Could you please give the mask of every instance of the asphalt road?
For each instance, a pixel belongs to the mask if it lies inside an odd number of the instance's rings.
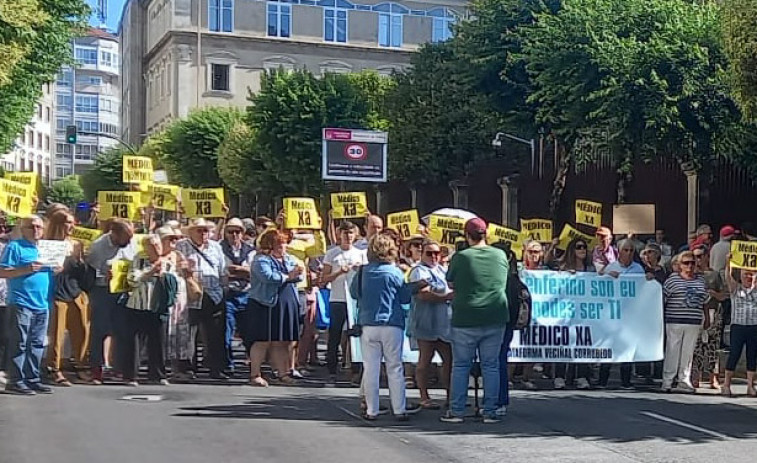
[[[412,417],[409,423],[399,423],[385,415],[370,424],[358,418],[357,388],[289,387],[253,388],[239,383],[232,385],[186,385],[126,387],[117,386],[58,388],[52,396],[20,397],[0,394],[0,463],[80,462],[141,463],[176,461],[184,463],[233,462],[295,462],[299,463],[335,461],[365,463],[471,462],[703,462],[751,461],[749,455],[757,455],[757,399],[739,398],[728,399],[709,394],[691,396],[638,392],[586,391],[516,391],[508,417],[501,424],[485,425],[471,419],[461,426],[438,422],[439,412],[425,411]],[[122,400],[136,393],[161,400]],[[736,393],[744,393],[744,386],[734,388]]]

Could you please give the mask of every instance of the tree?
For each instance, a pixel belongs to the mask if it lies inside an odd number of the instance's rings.
[[[188,187],[216,187],[222,184],[217,168],[218,156],[218,148],[234,125],[241,120],[242,112],[232,108],[209,107],[192,112],[187,118],[174,123],[165,131],[165,139],[159,140],[159,155],[158,160],[165,166],[172,181]]]
[[[80,183],[78,176],[72,175],[60,179],[53,182],[51,186],[47,191],[46,199],[48,203],[61,203],[73,208],[80,202],[85,199],[85,195]]]
[[[319,79],[307,70],[289,72],[276,71],[262,77],[260,93],[251,96],[245,120],[253,135],[247,154],[250,165],[255,166],[250,172],[249,185],[269,192],[274,195],[295,194],[317,195],[323,191],[325,185],[321,179],[321,149],[322,129],[326,127],[357,128],[369,129],[386,127],[377,112],[382,103],[375,98],[380,98],[385,87],[376,80],[382,78],[372,73],[375,77],[328,74]]]
[[[739,121],[740,115],[729,94],[724,72],[726,63],[720,44],[718,6],[711,2],[693,2],[682,0],[565,0],[558,12],[541,12],[533,26],[523,29],[523,52],[521,57],[531,78],[533,90],[528,101],[538,106],[535,122],[548,125],[567,145],[567,153],[579,164],[595,161],[598,152],[609,152],[615,159],[619,174],[619,201],[623,200],[623,185],[631,178],[633,161],[663,156],[700,167],[708,165],[720,134]]]
[[[495,156],[491,141],[500,127],[500,118],[491,109],[486,96],[475,88],[464,71],[465,63],[459,61],[452,44],[425,45],[412,60],[412,68],[405,73],[396,75],[397,84],[388,97],[387,114],[391,127],[389,167],[392,178],[418,184],[435,184],[466,175],[475,162]]]
[[[98,191],[117,191],[126,189],[123,183],[123,155],[132,153],[120,148],[112,148],[99,154],[95,159],[91,169],[81,176],[79,179],[86,199],[92,200],[96,199]]]
[[[53,81],[62,64],[72,64],[71,38],[85,30],[89,9],[83,0],[0,0],[0,109],[0,152],[4,152],[11,147],[18,135],[31,118],[36,104],[42,94],[42,84]]]
[[[757,27],[757,2],[750,0],[724,0],[721,17],[723,22],[724,46],[730,65],[730,73],[734,97],[738,102],[746,120],[757,123]]]

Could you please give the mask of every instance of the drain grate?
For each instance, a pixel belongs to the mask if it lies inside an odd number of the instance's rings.
[[[123,396],[120,400],[134,401],[145,402],[157,402],[163,400],[163,395],[158,395],[145,394],[141,395],[129,395]]]

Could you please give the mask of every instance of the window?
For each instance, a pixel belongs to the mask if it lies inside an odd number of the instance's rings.
[[[48,152],[50,151],[50,137],[47,135],[45,135],[44,144],[44,150]]]
[[[32,131],[27,131],[26,136],[26,145],[31,148],[33,148],[34,139],[34,135]]]
[[[75,57],[77,61],[81,64],[90,64],[97,65],[97,49],[93,48],[84,48],[77,47],[75,50]]]
[[[37,136],[37,148],[39,149],[43,149],[43,135],[42,133],[38,133]]]
[[[58,178],[62,178],[67,176],[70,175],[71,171],[69,167],[56,167],[56,177]]]
[[[442,42],[448,40],[452,37],[452,26],[456,21],[456,17],[448,9],[436,9],[429,12],[428,14],[433,17],[432,34],[432,42]]]
[[[103,81],[102,82],[102,77],[98,76],[86,76],[83,78],[83,82],[90,85],[102,85]]]
[[[222,64],[211,64],[211,90],[218,91],[230,91],[230,66]]]
[[[324,40],[330,42],[347,43],[347,10],[339,8],[324,8]]]
[[[73,72],[70,68],[66,68],[61,71],[58,76],[57,80],[57,84],[61,86],[70,86],[73,81]]]
[[[82,120],[76,120],[75,124],[77,128],[77,132],[98,133],[99,131],[99,126],[98,122],[94,121]]]
[[[99,123],[99,129],[100,133],[111,134],[115,134],[117,133],[117,129],[116,125],[112,124],[104,123]]]
[[[40,120],[42,120],[43,114],[43,109],[41,104],[37,104],[36,112],[37,114],[37,118]]]
[[[64,131],[66,130],[66,126],[70,125],[70,120],[65,118],[57,118],[56,121],[56,130],[59,131]]]
[[[71,153],[71,149],[72,145],[65,143],[56,143],[56,154],[57,156],[70,157]]]
[[[112,67],[113,65],[112,59],[113,55],[113,54],[107,51],[102,51],[100,54],[101,61],[101,65]]]
[[[71,95],[69,95],[58,93],[56,96],[56,102],[58,107],[62,109],[70,109],[70,108],[72,104],[72,99]]]
[[[216,32],[233,32],[233,11],[234,5],[233,0],[209,0],[209,30]]]
[[[76,95],[76,105],[75,109],[77,112],[96,113],[98,112],[98,97],[93,95],[92,96],[84,95]]]
[[[91,160],[95,158],[97,154],[98,150],[97,145],[89,144],[76,144],[75,147],[75,154],[77,160]]]
[[[267,7],[267,24],[268,36],[278,37],[282,37],[286,38],[290,37],[291,25],[291,7],[289,4],[274,2],[268,2]]]
[[[403,39],[403,15],[410,11],[405,8],[396,4],[385,3],[373,7],[374,11],[379,11],[379,45],[385,47],[401,47]]]
[[[47,106],[45,108],[45,122],[50,122],[52,113],[51,111],[51,107]]]

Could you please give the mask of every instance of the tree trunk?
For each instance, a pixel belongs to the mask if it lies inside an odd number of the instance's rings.
[[[558,143],[557,139],[554,140],[557,145],[558,160],[559,158],[558,168],[556,172],[550,202],[550,216],[553,220],[557,220],[558,212],[562,201],[562,197],[570,167],[571,161],[571,156],[567,151],[564,145]]]

